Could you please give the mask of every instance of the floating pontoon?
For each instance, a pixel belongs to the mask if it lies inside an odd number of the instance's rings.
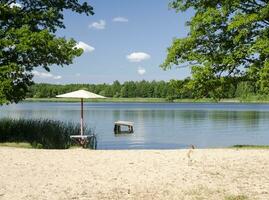
[[[134,132],[133,127],[134,123],[129,121],[116,121],[114,124],[114,132],[115,134],[126,133],[132,133]],[[122,130],[121,127],[127,127],[127,130]]]

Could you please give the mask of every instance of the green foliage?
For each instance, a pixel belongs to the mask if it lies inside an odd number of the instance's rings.
[[[56,149],[65,149],[70,147],[71,143],[69,135],[73,135],[80,134],[80,125],[76,125],[69,123],[65,123],[58,121],[51,120],[17,119],[19,120],[11,119],[0,119],[0,143],[7,142],[26,142],[30,143],[33,147],[37,148]],[[85,134],[90,134],[90,130],[85,130]]]
[[[173,0],[169,6],[177,11],[185,11],[189,9],[194,9],[195,14],[187,24],[190,30],[188,36],[184,38],[173,39],[172,45],[168,49],[167,57],[161,66],[164,70],[169,69],[174,65],[186,64],[193,66],[192,73],[193,75],[190,87],[194,88],[194,96],[199,97],[207,97],[209,94],[215,98],[220,98],[223,86],[231,76],[236,80],[241,80],[237,77],[246,78],[254,84],[258,82],[262,92],[268,93],[268,78],[269,40],[269,5],[267,0],[251,1],[253,0],[218,0],[214,1],[210,0]]]
[[[268,95],[269,93],[269,59],[265,64],[263,68],[260,71],[259,76],[260,74],[258,83],[259,84],[260,92],[261,94],[265,94]]]
[[[110,98],[101,101],[116,102],[122,102],[126,101],[133,102],[142,101],[140,102],[155,101],[162,101],[165,99],[168,101],[182,100],[193,99],[210,99],[214,101],[218,101],[221,99],[228,99],[235,98],[244,101],[268,101],[269,97],[267,93],[260,90],[261,87],[257,84],[253,84],[252,80],[244,79],[236,77],[222,77],[218,79],[213,76],[212,68],[207,68],[193,67],[193,71],[196,70],[192,75],[197,76],[193,79],[187,78],[183,80],[170,80],[169,82],[159,81],[141,81],[120,83],[116,81],[112,84],[70,84],[64,85],[42,84],[36,84],[31,86],[26,98],[30,98],[33,100],[37,98],[46,100],[46,98],[52,98],[52,101],[63,101],[63,99],[55,99],[56,95],[78,90],[83,88],[89,91],[105,96]],[[75,101],[69,99],[65,101]],[[268,81],[265,78],[264,81]]]
[[[111,97],[120,98],[120,97],[127,98],[168,98],[168,97],[173,99],[178,98],[191,98],[192,91],[184,86],[189,82],[189,78],[185,80],[174,80],[169,82],[159,81],[160,82],[155,81],[149,82],[144,80],[139,82],[129,81],[122,84],[118,81],[115,81],[112,85],[106,84],[70,84],[64,85],[42,84],[36,84],[30,87],[30,89],[26,96],[29,98],[51,98],[56,97],[56,95],[65,93],[69,92],[83,88],[87,90],[107,97]]]
[[[250,82],[240,82],[237,87],[235,95],[235,97],[238,97],[242,99],[247,99],[249,97],[254,95],[255,93],[255,89],[252,83]]]
[[[63,19],[63,10],[70,10],[79,13],[84,13],[87,15],[93,14],[93,8],[86,3],[81,3],[77,0],[48,1],[38,0],[33,1],[23,0],[19,0],[20,6],[15,6],[11,4],[15,2],[11,0],[2,0],[0,3],[0,85],[0,105],[6,103],[18,102],[24,98],[29,87],[32,83],[32,70],[36,67],[42,67],[49,72],[49,67],[54,64],[62,66],[71,64],[74,58],[81,55],[83,51],[82,49],[75,48],[76,42],[72,39],[67,39],[63,37],[56,37],[55,33],[58,28],[64,28]]]
[[[192,69],[193,76],[193,80],[190,81],[189,85],[188,85],[190,89],[193,89],[195,96],[199,98],[206,97],[206,98],[210,97],[210,95],[209,91],[216,90],[218,89],[220,84],[219,80],[214,77],[214,73],[211,67],[210,66],[206,66],[203,68],[197,67],[199,66],[194,66]],[[211,90],[207,89],[210,88],[211,88]]]

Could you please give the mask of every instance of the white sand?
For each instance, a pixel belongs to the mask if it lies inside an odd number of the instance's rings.
[[[234,200],[236,196],[243,195],[249,199],[269,199],[269,150],[240,150],[230,149],[192,150],[157,150],[94,151],[80,149],[62,150],[43,150],[0,147],[0,199],[14,200],[19,199],[137,199],[219,199]]]

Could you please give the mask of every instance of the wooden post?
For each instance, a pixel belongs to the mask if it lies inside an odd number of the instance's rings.
[[[81,135],[83,135],[83,123],[84,125],[83,118],[83,98],[81,98]]]
[[[114,126],[114,132],[116,133],[120,133],[121,132],[120,125],[116,124]]]

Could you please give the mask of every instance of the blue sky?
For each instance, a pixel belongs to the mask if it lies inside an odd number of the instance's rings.
[[[52,66],[50,74],[41,69],[36,69],[34,73],[36,82],[60,83],[111,83],[115,80],[122,82],[130,80],[161,80],[182,79],[190,75],[190,69],[186,68],[163,71],[159,66],[165,58],[166,54],[166,50],[170,45],[174,37],[183,37],[187,35],[188,30],[184,23],[194,14],[191,11],[183,13],[178,13],[168,8],[169,0],[93,0],[88,2],[94,7],[95,15],[91,16],[81,15],[69,12],[65,12],[65,17],[64,22],[67,29],[60,29],[57,33],[58,36],[63,36],[67,38],[73,38],[86,49],[82,56],[75,59],[73,64],[62,68],[58,66]]]

